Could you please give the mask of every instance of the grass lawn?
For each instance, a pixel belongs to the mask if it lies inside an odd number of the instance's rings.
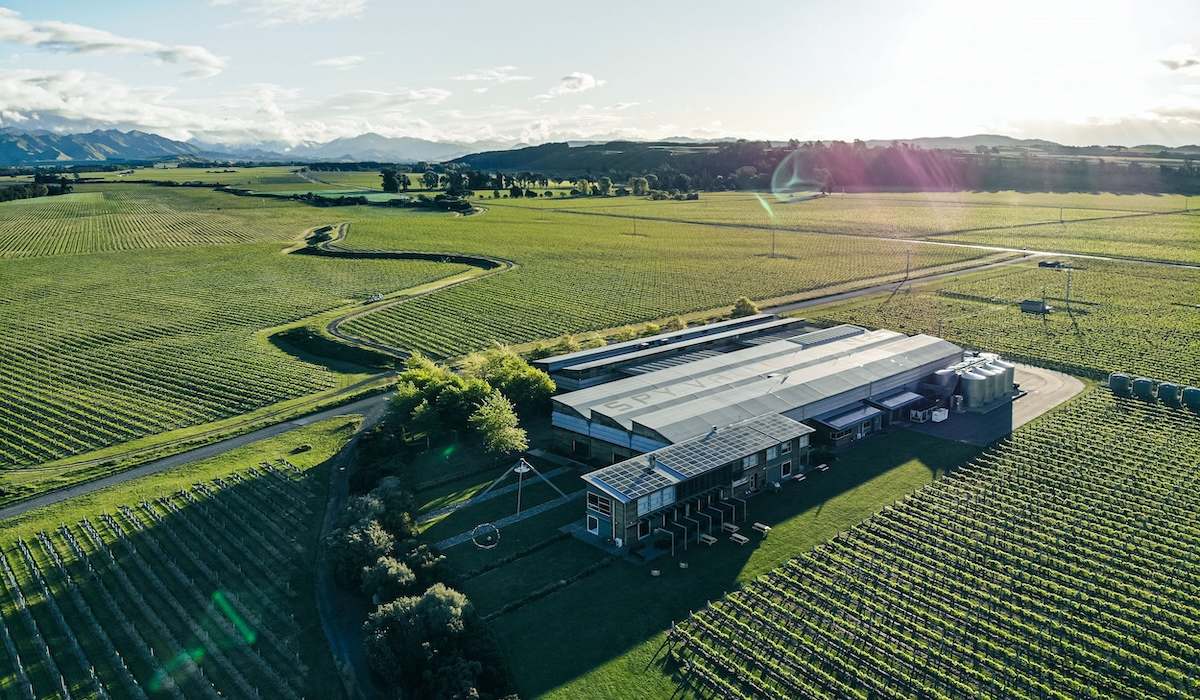
[[[573,501],[501,529],[499,544],[491,550],[480,549],[468,542],[445,550],[447,558],[452,567],[460,573],[470,572],[490,563],[518,552],[556,535],[559,527],[577,520],[581,517],[581,502]]]
[[[511,491],[468,507],[460,509],[420,526],[422,537],[430,541],[437,541],[471,529],[480,523],[491,522],[516,513],[517,492]],[[521,506],[523,510],[560,498],[560,494],[536,476],[526,475],[521,495]],[[551,483],[564,493],[569,494],[582,488],[584,484],[576,473],[568,472],[550,478]],[[517,483],[515,475],[500,484],[497,488]]]
[[[749,520],[767,523],[774,529],[765,539],[750,531],[751,543],[741,548],[724,538],[712,548],[693,548],[676,560],[664,557],[650,564],[616,563],[555,593],[494,620],[493,627],[508,658],[522,696],[631,698],[670,697],[676,690],[672,680],[652,665],[666,628],[692,611],[858,522],[885,505],[922,486],[976,454],[977,448],[900,430],[872,440],[843,454],[829,472],[813,474],[807,481],[786,486],[780,494],[763,494],[749,502]],[[573,560],[579,543],[565,540],[467,582],[485,607],[498,607],[500,592],[512,592],[510,599],[547,582],[540,572],[552,562],[571,558],[569,569],[578,570],[587,563]],[[582,518],[582,505],[570,504],[561,510]],[[650,577],[650,568],[662,569],[662,577]],[[532,542],[554,534],[549,527]],[[678,569],[676,561],[688,561],[689,569]],[[562,577],[557,567],[547,575]],[[597,549],[592,560],[603,556]]]

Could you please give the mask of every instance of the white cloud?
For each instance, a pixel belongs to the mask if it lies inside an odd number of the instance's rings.
[[[235,6],[263,26],[286,24],[305,24],[328,20],[359,16],[366,8],[367,0],[209,0],[213,6]]]
[[[606,81],[597,79],[592,74],[576,71],[561,78],[558,84],[551,88],[545,93],[537,95],[534,99],[546,100],[564,95],[584,92],[605,85]]]
[[[327,67],[334,68],[338,70],[346,70],[354,67],[364,62],[365,58],[359,55],[346,55],[317,60],[311,64],[318,67]]]
[[[325,100],[324,104],[327,109],[342,111],[365,112],[392,111],[414,105],[437,105],[446,100],[453,93],[439,88],[427,88],[413,89],[403,88],[394,91],[378,90],[357,90],[344,93]]]
[[[1172,71],[1176,71],[1192,69],[1200,66],[1200,51],[1191,45],[1187,44],[1180,44],[1173,46],[1167,50],[1159,61],[1163,65]]]
[[[468,73],[452,77],[451,80],[462,81],[490,82],[503,83],[532,80],[530,76],[516,74],[517,67],[508,65],[479,69]]]
[[[609,109],[617,111],[623,111],[637,106],[641,103],[637,102],[619,102],[610,106]]]
[[[42,49],[66,53],[87,54],[143,54],[164,62],[186,66],[188,75],[199,77],[211,77],[225,69],[226,60],[213,54],[204,47],[192,45],[168,45],[156,41],[124,37],[102,30],[81,25],[55,21],[29,21],[22,19],[19,13],[6,8],[0,8],[0,42],[16,43]]]

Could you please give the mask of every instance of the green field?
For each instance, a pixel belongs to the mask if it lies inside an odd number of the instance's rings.
[[[1101,388],[1017,433],[951,476],[880,512],[836,539],[798,557],[689,617],[673,634],[668,669],[680,680],[683,697],[784,698],[808,696],[1045,698],[1116,697],[1195,697],[1200,691],[1195,629],[1200,613],[1194,591],[1198,579],[1193,553],[1199,533],[1194,513],[1200,503],[1194,485],[1200,452],[1200,425],[1193,414],[1115,397]]]
[[[204,191],[118,186],[119,201],[163,202],[176,207],[191,206],[192,216],[250,234],[263,241],[162,248],[164,235],[147,233],[147,249],[107,251],[116,235],[83,239],[63,232],[62,243],[38,257],[0,262],[2,321],[7,341],[0,350],[0,464],[31,465],[170,430],[212,422],[282,401],[347,385],[367,376],[360,371],[332,372],[326,365],[286,354],[267,341],[262,331],[344,306],[351,308],[373,293],[388,293],[457,273],[463,266],[417,261],[347,260],[283,254],[283,248],[307,227],[323,221],[322,212],[310,208]],[[6,471],[2,481],[7,494],[46,487],[47,474]],[[105,226],[132,225],[138,215],[103,214]],[[47,217],[61,208],[55,197],[28,201],[44,206]],[[109,197],[105,191],[81,193],[70,197]],[[78,254],[50,256],[65,246]],[[59,220],[49,219],[40,227],[53,228]]]
[[[1022,193],[947,193],[837,194],[822,198],[805,195],[790,201],[767,194],[727,192],[703,194],[699,201],[651,201],[633,197],[545,199],[493,202],[494,207],[517,207],[669,221],[779,228],[783,230],[893,238],[929,238],[938,240],[1053,251],[1200,263],[1200,217],[1181,213],[1186,205],[1183,196]]]
[[[776,257],[770,257],[772,233],[754,229],[730,229],[661,222],[638,222],[635,232],[630,221],[600,216],[559,216],[534,210],[495,206],[484,214],[457,219],[410,212],[401,226],[380,217],[351,224],[348,246],[381,249],[430,248],[476,252],[516,260],[519,268],[357,319],[343,326],[345,332],[438,357],[453,356],[497,342],[514,343],[625,324],[727,305],[742,294],[758,299],[789,295],[854,281],[902,273],[910,250],[914,269],[959,263],[985,255],[986,251],[946,247],[918,246],[899,242],[788,233],[776,236]]]
[[[1200,383],[1200,285],[1200,270],[1160,267],[1089,260],[1075,263],[1083,268],[1072,271],[1070,313],[1066,301],[1067,272],[1028,265],[1010,266],[947,281],[907,288],[894,296],[880,295],[805,311],[807,317],[830,323],[854,323],[906,332],[940,335],[968,346],[998,352],[1005,356],[1099,378],[1113,371],[1125,371],[1192,385]],[[1022,299],[1043,299],[1056,310],[1046,316],[1022,313],[1017,305]]]
[[[0,692],[5,697],[62,697],[61,687],[73,697],[254,697],[256,688],[262,697],[337,697],[341,689],[319,627],[312,595],[316,544],[329,476],[328,460],[348,441],[358,424],[358,417],[343,417],[318,423],[203,461],[69,500],[4,522],[0,530]]]

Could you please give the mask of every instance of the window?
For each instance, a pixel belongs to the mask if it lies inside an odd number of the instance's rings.
[[[637,504],[637,514],[642,515],[672,504],[675,500],[674,487],[668,487],[654,492],[646,496],[639,498]]]
[[[839,431],[831,432],[829,436],[830,440],[839,440],[849,436],[852,434],[852,431],[846,430],[844,431]]]
[[[639,540],[649,536],[651,529],[651,525],[648,519],[643,519],[638,521],[637,534]]]
[[[587,493],[587,508],[596,511],[601,514],[607,516],[611,516],[611,500],[594,493]]]
[[[589,515],[586,518],[587,531],[592,534],[598,534],[599,528],[599,520],[595,516]]]
[[[783,454],[787,454],[791,453],[792,449],[792,441],[788,441],[781,444],[781,451]]]
[[[792,464],[790,460],[788,461],[784,461],[781,465],[781,476],[786,478],[792,474]]]
[[[776,446],[772,446],[767,449],[767,459],[772,460],[776,459],[779,455],[779,448]]]
[[[743,468],[751,468],[757,466],[759,463],[759,456],[757,453],[743,458],[742,463]]]
[[[809,446],[809,436],[805,435],[800,437],[798,441],[799,447],[803,448]]]

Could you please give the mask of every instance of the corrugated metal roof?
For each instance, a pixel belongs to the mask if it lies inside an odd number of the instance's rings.
[[[776,318],[749,328],[735,328],[723,331],[637,349],[631,352],[609,357],[603,357],[561,367],[561,370],[572,371],[584,371],[613,364],[634,361],[643,358],[649,358],[666,353],[676,352],[693,346],[735,338],[740,335],[782,327],[793,327],[803,323],[802,319],[788,318]]]
[[[701,475],[788,440],[814,432],[809,426],[776,414],[769,414],[709,431],[703,435],[585,474],[582,479],[626,503],[663,488]]]
[[[757,326],[778,318],[773,314],[760,314],[722,321],[612,344],[596,348],[591,348],[549,357],[534,361],[535,366],[558,368],[608,357],[620,356],[653,345],[668,344],[677,340],[707,335],[734,328]]]
[[[961,348],[944,340],[923,335],[909,337],[889,331],[875,331],[801,350],[788,341],[752,348],[555,397],[555,402],[591,419],[601,416],[631,431],[645,435],[656,435],[669,442],[679,442],[706,431],[713,425],[725,425],[765,414],[801,411],[800,420],[812,414],[803,409],[830,398],[860,390],[868,398],[873,383],[937,363],[951,364],[961,356]]]
[[[629,376],[644,374],[681,365],[698,360],[717,356],[723,353],[718,349],[700,349],[661,359],[653,360],[638,364],[619,368],[617,372]]]
[[[761,346],[742,349],[680,366],[583,389],[553,397],[556,407],[569,409],[588,419],[593,411],[600,410],[610,416],[623,411],[650,411],[668,404],[688,400],[740,383],[752,382],[773,374],[783,374],[840,355],[856,352],[868,347],[905,338],[903,334],[885,330],[878,330],[812,348],[804,349],[788,341],[778,341]]]

